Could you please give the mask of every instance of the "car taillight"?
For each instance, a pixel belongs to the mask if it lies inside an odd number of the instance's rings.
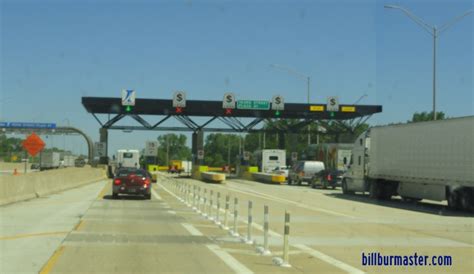
[[[327,180],[330,181],[332,180],[332,178],[331,174],[328,174],[327,176]]]
[[[114,182],[115,185],[120,185],[121,184],[121,180],[119,179],[115,179]]]

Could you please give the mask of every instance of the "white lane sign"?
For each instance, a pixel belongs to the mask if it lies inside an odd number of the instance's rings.
[[[298,155],[298,153],[297,152],[293,152],[292,151],[291,156],[292,161],[297,161]]]
[[[326,110],[329,111],[339,111],[339,106],[338,97],[336,96],[332,96],[327,98],[327,103]]]
[[[204,159],[204,150],[198,150],[197,155],[197,159],[202,160]]]
[[[145,151],[145,156],[155,156],[156,158],[158,151],[158,142],[156,141],[148,141],[146,142]]]
[[[105,157],[106,155],[106,146],[105,142],[95,142],[95,153],[97,157]]]
[[[235,109],[236,105],[235,95],[232,93],[226,93],[224,94],[223,103],[223,108],[226,109]]]
[[[250,158],[250,152],[248,151],[244,151],[243,155],[243,159],[246,161],[248,161]]]
[[[122,89],[122,106],[135,106],[135,102],[136,92],[133,90],[128,90],[124,89],[123,91]]]
[[[272,104],[271,106],[272,110],[284,110],[284,98],[280,95],[274,95],[272,99]]]
[[[176,91],[173,96],[173,107],[182,107],[182,108],[186,107],[186,93],[183,91]]]

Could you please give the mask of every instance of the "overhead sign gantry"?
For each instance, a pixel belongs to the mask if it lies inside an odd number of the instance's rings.
[[[329,120],[336,121],[360,119],[355,124],[364,123],[372,114],[382,112],[382,105],[355,105],[339,104],[337,97],[328,98],[328,104],[314,104],[286,103],[282,95],[274,95],[271,101],[259,100],[238,100],[233,93],[225,93],[222,101],[187,100],[185,91],[178,91],[174,92],[172,99],[151,99],[137,98],[135,90],[124,90],[121,98],[97,97],[82,97],[82,103],[86,110],[94,116],[101,126],[101,142],[107,142],[107,130],[111,129],[128,131],[139,130],[186,131],[193,131],[193,145],[196,133],[209,132],[252,132],[263,130],[255,128],[264,120],[270,121],[274,119],[295,119],[299,122],[283,128],[269,129],[264,131],[297,133],[306,126],[314,121]],[[141,126],[123,125],[115,124],[126,116],[133,118]],[[162,126],[171,116],[184,126],[170,127]],[[141,115],[152,115],[161,117],[152,124],[144,119]],[[219,120],[229,127],[213,127],[209,126],[214,120]],[[192,117],[209,117],[204,123],[199,123],[193,120]],[[109,117],[104,122],[97,116],[105,113]],[[251,122],[245,123],[238,118],[250,118]],[[201,147],[202,140],[197,140],[197,147]],[[197,149],[193,147],[193,152]]]

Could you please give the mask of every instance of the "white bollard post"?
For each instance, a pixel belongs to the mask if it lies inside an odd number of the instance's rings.
[[[202,188],[198,187],[198,195],[197,200],[198,198],[197,205],[197,213],[201,213],[201,189]]]
[[[216,216],[215,223],[218,225],[220,225],[220,192],[217,192],[217,197],[216,206],[217,204]]]
[[[228,224],[228,216],[229,206],[229,202],[230,198],[229,195],[226,195],[225,209],[224,218],[224,224],[220,226],[222,229],[227,230],[229,229]]]
[[[233,226],[234,226],[232,233],[233,236],[237,237],[239,236],[238,229],[238,198],[234,198],[234,222]]]
[[[207,202],[207,189],[204,189],[204,193],[203,197],[204,197],[202,214],[205,218],[207,216],[206,212]]]
[[[208,214],[208,219],[212,221],[215,219],[212,217],[213,203],[213,190],[210,190],[210,202]]]
[[[289,245],[290,221],[290,212],[286,211],[285,212],[285,220],[284,235],[283,254],[283,262],[281,265],[281,266],[286,267],[291,267],[291,266],[289,262]]]
[[[265,205],[264,208],[264,248],[263,253],[264,255],[268,255],[271,253],[269,249],[268,237],[269,233],[269,209],[267,205]]]
[[[248,218],[247,235],[247,239],[244,241],[248,244],[253,244],[251,232],[252,230],[252,220],[253,222],[252,213],[252,209],[253,205],[252,201],[248,201]]]

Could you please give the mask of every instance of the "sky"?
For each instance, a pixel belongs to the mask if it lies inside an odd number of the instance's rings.
[[[368,122],[373,125],[408,121],[416,111],[432,111],[433,37],[399,10],[385,9],[384,4],[395,4],[406,8],[429,24],[441,26],[474,6],[472,0],[422,0],[352,1],[346,0],[282,1],[126,1],[98,0],[94,1],[52,0],[35,1],[17,0],[0,0],[0,83],[0,121],[33,122],[50,122],[78,127],[98,142],[100,125],[81,105],[81,96],[120,97],[122,89],[135,89],[139,98],[171,99],[175,90],[184,90],[189,100],[221,100],[225,92],[235,92],[237,99],[268,100],[275,94],[281,94],[287,102],[306,103],[306,80],[294,74],[271,66],[275,64],[293,69],[311,78],[310,102],[325,103],[328,96],[338,96],[341,104],[351,104],[362,98],[360,104],[383,105],[383,112],[373,116]],[[439,35],[437,54],[437,109],[452,117],[474,115],[473,60],[474,18],[471,14]],[[109,131],[109,152],[122,148],[143,148],[146,140],[151,140],[166,132],[133,132]],[[50,137],[46,138],[48,145],[62,146],[85,154],[86,146],[79,137]],[[130,118],[120,123],[137,125]],[[165,125],[178,125],[175,120]],[[159,118],[149,118],[150,123]]]

